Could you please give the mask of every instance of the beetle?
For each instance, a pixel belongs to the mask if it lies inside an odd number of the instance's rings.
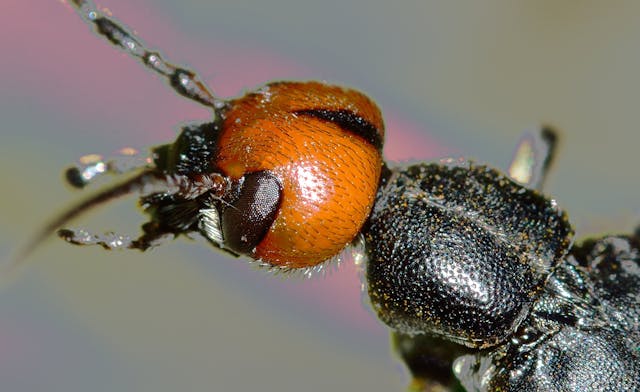
[[[44,229],[36,242],[56,229],[63,239],[78,245],[97,244],[110,249],[119,247],[146,250],[164,238],[195,231],[229,254],[243,255],[279,270],[314,269],[356,240],[362,242],[362,253],[367,259],[368,294],[379,318],[393,329],[397,350],[415,378],[414,389],[455,387],[454,375],[466,390],[590,390],[638,388],[638,284],[638,233],[585,241],[573,247],[573,228],[555,202],[537,191],[543,182],[553,150],[553,131],[542,132],[544,151],[533,158],[538,166],[514,163],[509,176],[475,162],[422,163],[405,167],[386,166],[381,155],[385,127],[379,110],[369,98],[354,90],[313,82],[279,82],[234,100],[224,101],[214,97],[194,72],[166,62],[111,18],[101,14],[90,2],[78,0],[73,3],[96,30],[161,75],[178,93],[213,109],[213,122],[185,127],[175,142],[157,147],[134,175],[65,212]],[[138,239],[114,234],[99,235],[59,227],[97,204],[137,191],[150,218]],[[120,173],[120,161],[96,161],[67,171],[69,183],[84,188],[100,173]],[[312,210],[320,214],[317,220],[304,214]],[[522,165],[527,176],[516,174]]]

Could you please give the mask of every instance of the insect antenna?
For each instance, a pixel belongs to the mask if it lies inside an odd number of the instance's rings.
[[[194,71],[166,62],[158,52],[149,49],[127,29],[114,19],[100,12],[93,2],[86,0],[69,0],[86,22],[94,27],[95,31],[106,38],[114,45],[120,48],[143,63],[146,67],[163,76],[172,88],[180,95],[212,108],[216,114],[225,105],[225,101],[216,99]]]
[[[121,197],[137,192],[144,193],[158,185],[166,187],[167,178],[155,169],[145,169],[145,170],[126,180],[103,190],[65,210],[47,224],[32,238],[3,270],[0,276],[10,274],[19,265],[44,241],[56,231],[62,237],[73,243],[81,245],[98,244],[105,246],[109,244],[111,248],[124,247],[129,247],[133,241],[126,236],[111,234],[101,236],[90,234],[83,230],[58,229],[95,207]]]
[[[67,169],[65,175],[68,184],[76,188],[81,189],[95,182],[98,178],[108,174],[113,175],[120,175],[145,168],[149,169],[154,168],[153,157],[142,156],[133,148],[127,147],[118,151],[118,154],[110,159],[104,159],[101,155],[95,154],[90,154],[80,157],[77,164]]]

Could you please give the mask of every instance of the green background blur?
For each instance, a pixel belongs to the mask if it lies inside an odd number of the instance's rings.
[[[568,211],[580,234],[630,230],[640,218],[638,158],[640,98],[640,2],[550,1],[407,2],[370,1],[149,1],[105,0],[99,3],[173,61],[195,68],[220,96],[232,96],[272,79],[323,79],[356,87],[370,94],[381,106],[387,119],[387,158],[395,160],[436,159],[445,155],[462,155],[505,167],[521,132],[544,122],[562,129],[562,147],[546,189]],[[408,378],[389,352],[387,332],[362,305],[357,272],[348,262],[324,279],[281,279],[251,267],[248,262],[215,253],[200,241],[179,240],[147,253],[105,252],[97,248],[76,248],[52,239],[42,245],[13,279],[0,288],[0,391],[251,391],[402,391]],[[97,152],[107,155],[125,146],[143,147],[171,141],[180,123],[208,119],[207,111],[177,96],[141,66],[94,36],[65,3],[52,0],[4,0],[0,8],[0,153],[0,253],[6,261],[46,219],[82,196],[62,184],[61,171],[81,155]],[[99,210],[76,223],[98,231],[113,229],[135,234],[142,219],[130,198]]]

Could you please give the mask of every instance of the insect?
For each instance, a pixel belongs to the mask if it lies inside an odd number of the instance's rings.
[[[210,123],[185,127],[175,142],[152,149],[152,157],[133,169],[133,175],[69,210],[47,226],[39,238],[63,226],[82,212],[119,196],[137,192],[150,219],[136,239],[117,234],[95,234],[63,228],[57,234],[73,244],[146,250],[164,239],[191,232],[200,233],[215,246],[231,254],[248,256],[274,269],[315,269],[357,239],[361,241],[367,262],[368,295],[380,319],[393,329],[396,347],[415,379],[413,389],[464,387],[468,390],[629,390],[639,388],[638,347],[638,235],[592,239],[572,247],[572,227],[555,202],[534,190],[542,185],[554,144],[552,132],[544,132],[535,144],[547,147],[533,156],[534,164],[513,162],[511,175],[527,185],[519,184],[503,173],[471,162],[423,163],[405,167],[386,166],[381,156],[385,130],[380,111],[370,99],[357,91],[315,82],[276,82],[238,99],[224,101],[215,97],[192,71],[170,64],[150,50],[112,19],[101,14],[89,1],[74,1],[81,15],[102,35],[164,77],[178,93],[211,108],[215,116]],[[94,160],[67,172],[70,183],[82,188],[102,173],[122,173],[122,160]]]

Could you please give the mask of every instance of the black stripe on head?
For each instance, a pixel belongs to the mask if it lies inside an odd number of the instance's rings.
[[[351,111],[347,110],[308,109],[294,111],[293,113],[300,116],[309,116],[330,122],[338,126],[344,131],[362,138],[379,151],[382,151],[383,141],[377,128],[372,124],[362,117],[357,115]]]

